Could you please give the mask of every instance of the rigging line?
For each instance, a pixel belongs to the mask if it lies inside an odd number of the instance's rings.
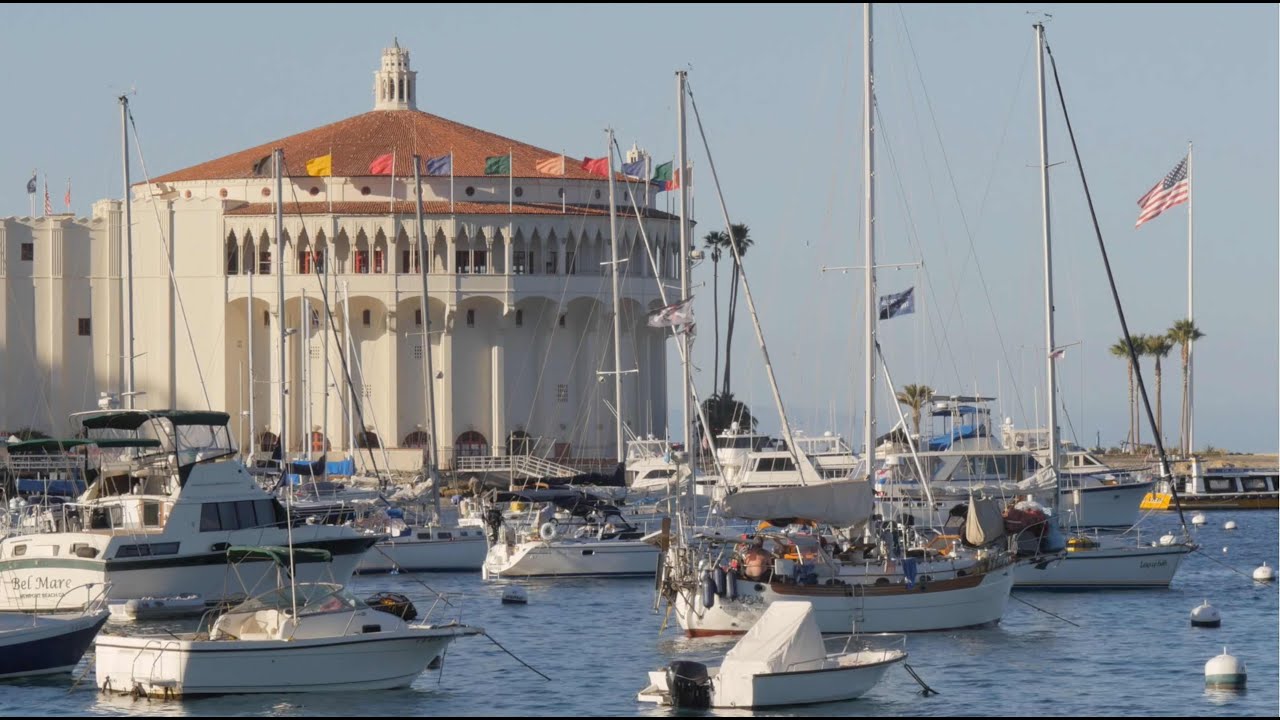
[[[186,311],[181,291],[178,286],[173,265],[175,254],[168,241],[157,203],[151,202],[159,231],[159,237],[167,257],[165,265],[171,285],[171,291],[176,299],[191,350],[192,359],[207,409],[212,409],[212,405],[204,379],[199,356],[195,346],[194,338]],[[151,179],[147,168],[138,130],[131,110],[127,110],[130,126],[132,127],[140,164],[147,186],[151,185]],[[130,188],[125,188],[125,202],[130,202]],[[171,390],[176,397],[176,386]],[[176,365],[176,356],[170,360]]]
[[[928,265],[923,262],[924,254],[919,241],[919,234],[902,181],[902,177],[892,145],[885,129],[887,127],[877,101],[874,108],[880,122],[878,126],[889,161],[895,172],[893,173],[898,191],[898,196],[903,205],[911,231],[907,234],[920,261],[921,269],[926,281],[925,286],[930,302],[926,303],[929,309],[935,313],[940,305],[935,294]],[[938,316],[940,334],[934,332],[934,351],[940,358],[944,356],[949,359],[958,386],[962,385],[960,373],[955,360],[955,352],[951,346],[950,335],[947,329],[950,325],[949,319],[945,322]],[[960,321],[962,334],[969,335],[961,312]],[[942,336],[942,343],[945,347],[945,354],[939,344],[938,334]],[[953,297],[953,312],[958,304]],[[972,349],[970,346],[970,362],[973,363]]]
[[[1016,594],[1011,593],[1009,597],[1030,607],[1040,612],[1060,620],[1068,624],[1078,628],[1082,627],[1082,626],[1062,616],[1035,605],[1021,598]]]
[[[363,386],[357,394],[353,376],[347,362],[343,339],[338,330],[335,315],[332,311],[333,306],[326,285],[320,276],[319,267],[314,261],[314,249],[311,249],[311,260],[312,272],[317,276],[320,295],[323,299],[328,327],[333,337],[348,392],[350,405],[359,421],[360,427],[360,433],[363,437],[365,424],[364,415],[364,403],[356,398],[363,395]],[[305,231],[305,219],[303,215],[300,202],[298,201],[296,184],[290,180],[289,184],[291,196],[293,197],[296,214]],[[366,447],[375,478],[379,476],[377,461],[372,448]],[[336,248],[336,244],[341,231],[335,233],[332,244],[326,236],[326,247]],[[282,158],[281,174],[287,178],[287,158]],[[284,308],[278,308],[280,324],[285,322],[285,315]],[[350,305],[348,296],[345,322],[350,323]],[[359,455],[358,450],[361,448],[348,448],[348,452],[352,455],[353,459]],[[379,437],[379,446],[385,446],[385,439]],[[287,259],[284,257],[276,258],[276,262],[283,263]],[[326,260],[326,269],[333,258],[329,256]],[[283,446],[282,447],[282,466],[285,464]],[[310,317],[303,318],[300,312],[300,319],[310,322]],[[343,401],[344,412],[347,408],[347,402]],[[348,236],[348,247],[351,248],[351,240]],[[428,319],[424,319],[424,327],[427,327]],[[307,429],[304,433],[304,437],[311,431]],[[305,446],[309,449],[311,443],[307,442]],[[280,352],[285,352],[285,348],[280,348]],[[282,408],[281,413],[286,412],[286,408]],[[285,382],[284,378],[280,378],[280,382]],[[361,376],[362,382],[364,377],[362,372]],[[354,341],[354,332],[351,337]],[[373,422],[376,426],[376,417]],[[257,245],[254,252],[258,251]],[[281,442],[286,442],[282,437]],[[331,255],[337,254],[331,251]],[[282,202],[282,198],[277,201]]]
[[[550,682],[551,678],[531,666],[502,645],[495,639],[485,631],[481,630],[481,634],[492,642],[507,654],[533,672],[546,680]]]
[[[1055,84],[1076,163],[1079,173],[1093,226],[1120,324],[1134,365],[1137,383],[1159,456],[1161,465],[1161,478],[1167,480],[1178,513],[1184,536],[1190,536],[1177,489],[1177,484],[1173,479],[1163,442],[1145,385],[1134,339],[1130,333],[1113,275],[1091,194],[1088,187],[1079,150],[1067,109],[1055,59],[1046,40],[1045,47],[1053,71]]]
[[[966,271],[970,259],[973,259],[991,316],[1006,367],[1013,371],[1006,344],[995,312],[994,305],[981,263],[977,261],[977,252],[972,231],[960,200],[958,189],[949,158],[942,143],[942,139],[935,112],[921,73],[917,74],[939,144],[947,174],[949,178],[969,248],[961,273]],[[981,223],[995,174],[995,167],[1012,119],[1013,109],[1013,100],[1010,109],[993,164],[992,169],[979,211],[977,221]],[[1026,415],[1021,393],[1015,380],[1011,380],[1016,400],[1024,419]],[[908,45],[919,69],[919,63],[912,39],[903,17],[903,28]],[[1022,78],[1027,66],[1025,61],[1020,71],[1017,87],[1021,87]],[[953,300],[953,309],[960,304]],[[957,298],[960,285],[957,285]]]

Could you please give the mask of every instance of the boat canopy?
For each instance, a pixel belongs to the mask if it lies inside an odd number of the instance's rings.
[[[136,438],[62,439],[42,438],[7,444],[6,450],[12,454],[64,452],[71,449],[88,445],[92,445],[102,448],[127,448],[131,447],[148,448],[161,447],[160,440],[145,438]]]
[[[774,601],[744,636],[725,656],[718,675],[718,692],[723,696],[750,699],[754,694],[753,677],[763,675],[821,669],[826,658],[825,646],[810,602]]]
[[[162,410],[111,410],[80,413],[73,415],[86,429],[96,430],[105,429],[134,431],[149,421],[155,419],[164,419],[176,426],[199,425],[226,426],[230,416],[226,412],[211,411]]]
[[[861,526],[869,520],[873,510],[873,495],[870,485],[864,480],[849,479],[801,486],[739,491],[728,495],[723,502],[723,516],[753,520],[803,519],[843,527]]]

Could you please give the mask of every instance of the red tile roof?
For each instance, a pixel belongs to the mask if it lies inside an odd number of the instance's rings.
[[[319,201],[315,202],[284,202],[283,214],[287,216],[328,214],[351,215],[384,215],[388,213],[389,201],[345,201],[330,203]],[[508,203],[468,202],[455,202],[454,213],[458,215],[508,215]],[[510,210],[517,215],[562,215],[562,205],[557,203],[515,203]],[[249,203],[225,211],[226,216],[257,216],[272,215],[275,211],[274,203]],[[581,205],[567,204],[563,214],[571,216],[608,216],[608,205]],[[450,214],[449,203],[445,201],[428,201],[423,203],[423,213],[434,216]],[[642,213],[645,218],[677,220],[678,216],[658,210],[641,208]],[[394,202],[396,214],[414,214],[413,201],[399,200]],[[635,217],[632,208],[619,206],[619,215],[623,217]]]
[[[513,154],[513,177],[536,178],[605,179],[582,170],[578,159],[567,157],[564,176],[537,173],[535,166],[540,161],[559,157],[560,153],[542,149],[420,111],[379,111],[375,110],[282,139],[267,143],[155,178],[153,182],[197,181],[254,177],[253,166],[276,148],[284,148],[287,176],[305,176],[306,160],[333,153],[333,176],[348,177],[369,176],[370,161],[381,155],[394,151],[396,176],[412,176],[411,156],[416,153],[425,159],[453,153],[454,176],[484,176],[485,157]]]

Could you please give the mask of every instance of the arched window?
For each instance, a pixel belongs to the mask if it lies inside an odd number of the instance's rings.
[[[427,448],[430,444],[430,434],[423,430],[416,430],[406,435],[402,442],[402,448]]]
[[[482,434],[476,431],[466,431],[456,438],[454,453],[455,457],[480,457],[489,455],[489,448],[487,440]]]

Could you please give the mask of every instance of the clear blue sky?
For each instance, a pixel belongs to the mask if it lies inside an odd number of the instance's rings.
[[[48,175],[56,206],[70,176],[76,212],[87,214],[91,200],[121,194],[117,94],[130,87],[149,171],[158,174],[371,109],[371,74],[392,35],[412,51],[422,110],[574,155],[596,154],[606,124],[664,158],[674,153],[674,68],[688,66],[734,222],[749,223],[756,242],[746,261],[786,400],[799,427],[850,432],[862,381],[857,277],[819,273],[819,266],[859,263],[861,196],[861,10],[856,6],[404,6],[314,7],[232,6],[170,7],[9,5],[0,10],[4,93],[1,215],[27,214],[24,184],[34,166]],[[1133,331],[1158,332],[1186,314],[1186,207],[1176,208],[1135,232],[1136,199],[1171,169],[1195,140],[1196,321],[1209,336],[1197,348],[1197,444],[1275,452],[1278,432],[1277,6],[1155,6],[877,6],[877,65],[881,124],[878,255],[882,262],[926,261],[927,272],[883,272],[883,293],[917,285],[918,314],[883,325],[882,341],[898,385],[921,381],[941,390],[1000,394],[1003,413],[1026,425],[1044,404],[1042,307],[1032,18],[1027,9],[1044,10],[1088,176]],[[1125,366],[1106,351],[1120,334],[1073,164],[1052,171],[1059,344],[1074,343],[1061,365],[1068,431],[1084,443],[1117,444],[1127,427]],[[735,339],[735,390],[772,429],[777,425],[745,313]],[[720,223],[704,153],[694,141],[698,237]],[[711,386],[710,290],[698,288],[700,388]],[[1180,365],[1174,354],[1165,364],[1165,422],[1176,429]],[[1066,163],[1069,151],[1056,101],[1051,104],[1051,157]]]

